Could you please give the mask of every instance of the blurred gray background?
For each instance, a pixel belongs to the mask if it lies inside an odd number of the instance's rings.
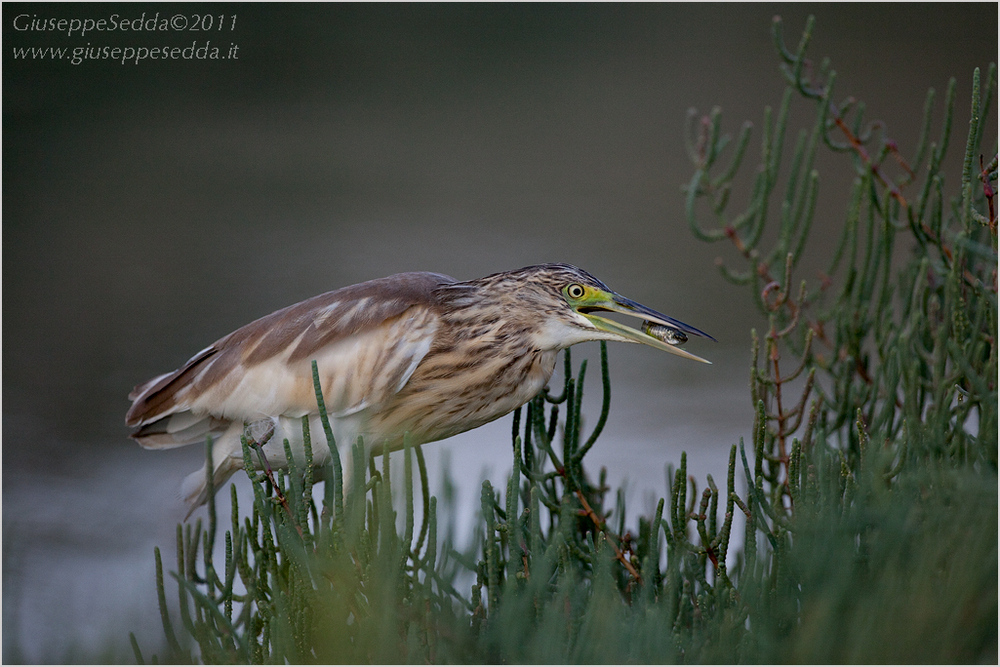
[[[746,118],[760,127],[764,105],[777,105],[784,86],[770,37],[771,16],[782,14],[793,46],[809,12],[818,16],[811,57],[830,56],[839,75],[837,91],[863,100],[911,156],[928,86],[943,92],[950,76],[958,77],[958,102],[948,170],[957,178],[968,119],[972,69],[997,58],[997,5],[989,4],[720,5],[25,5],[3,4],[3,661],[79,660],[110,645],[122,646],[132,629],[146,649],[160,642],[151,550],[159,544],[171,570],[174,529],[182,515],[179,481],[202,463],[201,447],[147,453],[130,441],[123,421],[132,385],[175,368],[208,343],[249,321],[319,292],[401,271],[432,270],[465,279],[545,261],[571,262],[589,270],[619,292],[713,334],[720,343],[692,341],[691,350],[716,362],[706,367],[637,346],[611,345],[613,400],[608,430],[589,457],[593,471],[606,465],[612,484],[627,483],[631,520],[664,493],[664,466],[688,451],[691,474],[723,480],[728,447],[750,431],[749,328],[764,326],[741,290],[724,283],[712,264],[716,255],[734,259],[732,248],[694,241],[684,222],[681,186],[692,174],[682,143],[686,110],[722,106],[726,130],[735,131]],[[510,418],[426,448],[437,492],[444,465],[459,483],[459,528],[472,520],[483,474],[501,483],[509,467]],[[156,12],[237,16],[235,32],[90,34],[83,37],[13,30],[16,14],[61,18],[152,17]],[[13,59],[14,46],[187,46],[208,40],[225,51],[238,44],[238,61],[53,62]],[[842,219],[850,173],[845,157],[821,161],[821,195],[810,258],[821,263]],[[601,398],[596,343],[574,347],[575,362],[590,358],[588,414],[593,424]],[[813,116],[809,104],[793,105],[792,127],[810,127]],[[742,183],[752,178],[760,138],[756,130]]]

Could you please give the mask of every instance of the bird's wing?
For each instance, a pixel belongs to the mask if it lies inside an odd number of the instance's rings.
[[[317,360],[326,407],[332,416],[349,414],[381,403],[404,386],[429,349],[438,324],[433,289],[455,281],[447,276],[429,273],[408,273],[363,283],[320,295],[281,310],[246,325],[196,354],[182,368],[137,386],[129,396],[134,401],[126,417],[126,424],[140,428],[132,435],[146,447],[169,447],[194,442],[234,420],[248,421],[281,415],[295,417],[317,412],[310,362]]]

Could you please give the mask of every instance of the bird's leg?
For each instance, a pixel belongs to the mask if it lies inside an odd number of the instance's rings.
[[[277,489],[273,475],[272,469],[263,451],[263,446],[267,444],[273,435],[274,431],[274,423],[270,420],[261,420],[251,423],[245,424],[244,429],[244,435],[249,446],[256,451],[268,478],[274,488]],[[260,433],[256,436],[255,431]]]
[[[274,434],[274,422],[270,420],[261,420],[244,425],[244,434],[248,446],[256,451],[260,460],[268,480],[272,487],[278,500],[288,514],[300,535],[303,534],[301,527],[294,522],[294,516],[284,495],[281,491],[274,476],[273,471],[265,455],[263,448]],[[254,436],[255,431],[259,432],[258,436]]]
[[[270,419],[262,419],[250,423],[246,423],[244,432],[248,439],[254,440],[261,446],[265,445],[272,437],[275,429],[274,420]]]

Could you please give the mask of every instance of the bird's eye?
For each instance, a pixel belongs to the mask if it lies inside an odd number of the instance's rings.
[[[583,297],[585,293],[585,290],[583,286],[574,283],[567,286],[566,290],[566,294],[570,297],[574,299],[579,299]]]

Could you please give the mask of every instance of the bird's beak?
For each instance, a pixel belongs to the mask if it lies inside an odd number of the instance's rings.
[[[689,353],[679,347],[686,339],[688,335],[703,337],[715,341],[713,337],[697,329],[611,291],[595,294],[587,303],[577,306],[577,311],[589,320],[599,330],[610,333],[629,341],[644,344],[695,361],[710,364],[710,361]],[[658,330],[665,333],[664,338],[672,339],[677,342],[671,343],[597,314],[597,312],[615,312],[639,318],[645,321],[643,328],[652,331]],[[648,322],[663,328],[649,327]]]

